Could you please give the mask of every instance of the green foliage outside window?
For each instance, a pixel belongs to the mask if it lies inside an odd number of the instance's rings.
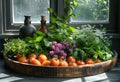
[[[76,16],[73,20],[78,21],[82,21],[80,22],[87,21],[101,21],[108,20],[109,14],[109,0],[77,0],[79,4],[78,5],[74,10],[73,12],[77,15]]]

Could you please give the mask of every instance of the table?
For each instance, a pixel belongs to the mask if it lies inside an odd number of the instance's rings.
[[[79,78],[44,78],[32,76],[29,76],[17,73],[9,69],[4,63],[4,59],[1,58],[0,61],[0,82],[120,82],[120,68],[119,63],[112,69],[104,73],[92,76],[90,76]]]

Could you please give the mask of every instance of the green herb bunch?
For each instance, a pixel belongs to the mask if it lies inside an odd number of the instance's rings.
[[[76,45],[77,45],[77,47],[74,51],[74,56],[79,59],[84,60],[85,60],[88,58],[98,59],[97,58],[104,60],[108,60],[112,58],[113,57],[113,53],[110,49],[111,43],[111,37],[109,37],[105,36],[106,32],[106,30],[105,29],[101,29],[101,30],[94,27],[95,26],[85,25],[80,26],[82,27],[77,28],[76,34],[75,32],[72,36]]]
[[[13,39],[5,39],[4,47],[3,54],[8,56],[9,58],[13,58],[17,55],[15,54],[19,54],[23,56],[26,56],[27,52],[28,54],[28,49],[25,41],[19,38],[15,38]]]

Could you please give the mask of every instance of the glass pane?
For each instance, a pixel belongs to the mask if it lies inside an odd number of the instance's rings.
[[[73,12],[77,15],[76,16],[75,18],[71,18],[71,20],[69,21],[74,22],[87,22],[85,23],[92,22],[108,22],[109,18],[109,0],[76,0],[79,2],[79,6],[76,7],[78,8],[75,8]]]
[[[49,20],[49,15],[50,17],[48,10],[47,12],[47,8],[51,7],[50,6],[50,0],[12,0],[12,14],[13,18],[12,16],[13,23],[23,23],[24,19],[24,15],[28,15],[31,16],[31,22],[34,23],[40,23],[40,21],[41,17],[39,16],[44,15],[46,16],[46,21],[48,24]]]

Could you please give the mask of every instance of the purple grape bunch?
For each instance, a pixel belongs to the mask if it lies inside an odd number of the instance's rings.
[[[59,58],[57,57],[62,56],[66,57],[68,53],[72,53],[73,51],[73,47],[71,47],[69,43],[67,41],[63,41],[59,43],[57,41],[53,41],[55,42],[51,42],[53,43],[51,44],[49,53],[52,57]]]

